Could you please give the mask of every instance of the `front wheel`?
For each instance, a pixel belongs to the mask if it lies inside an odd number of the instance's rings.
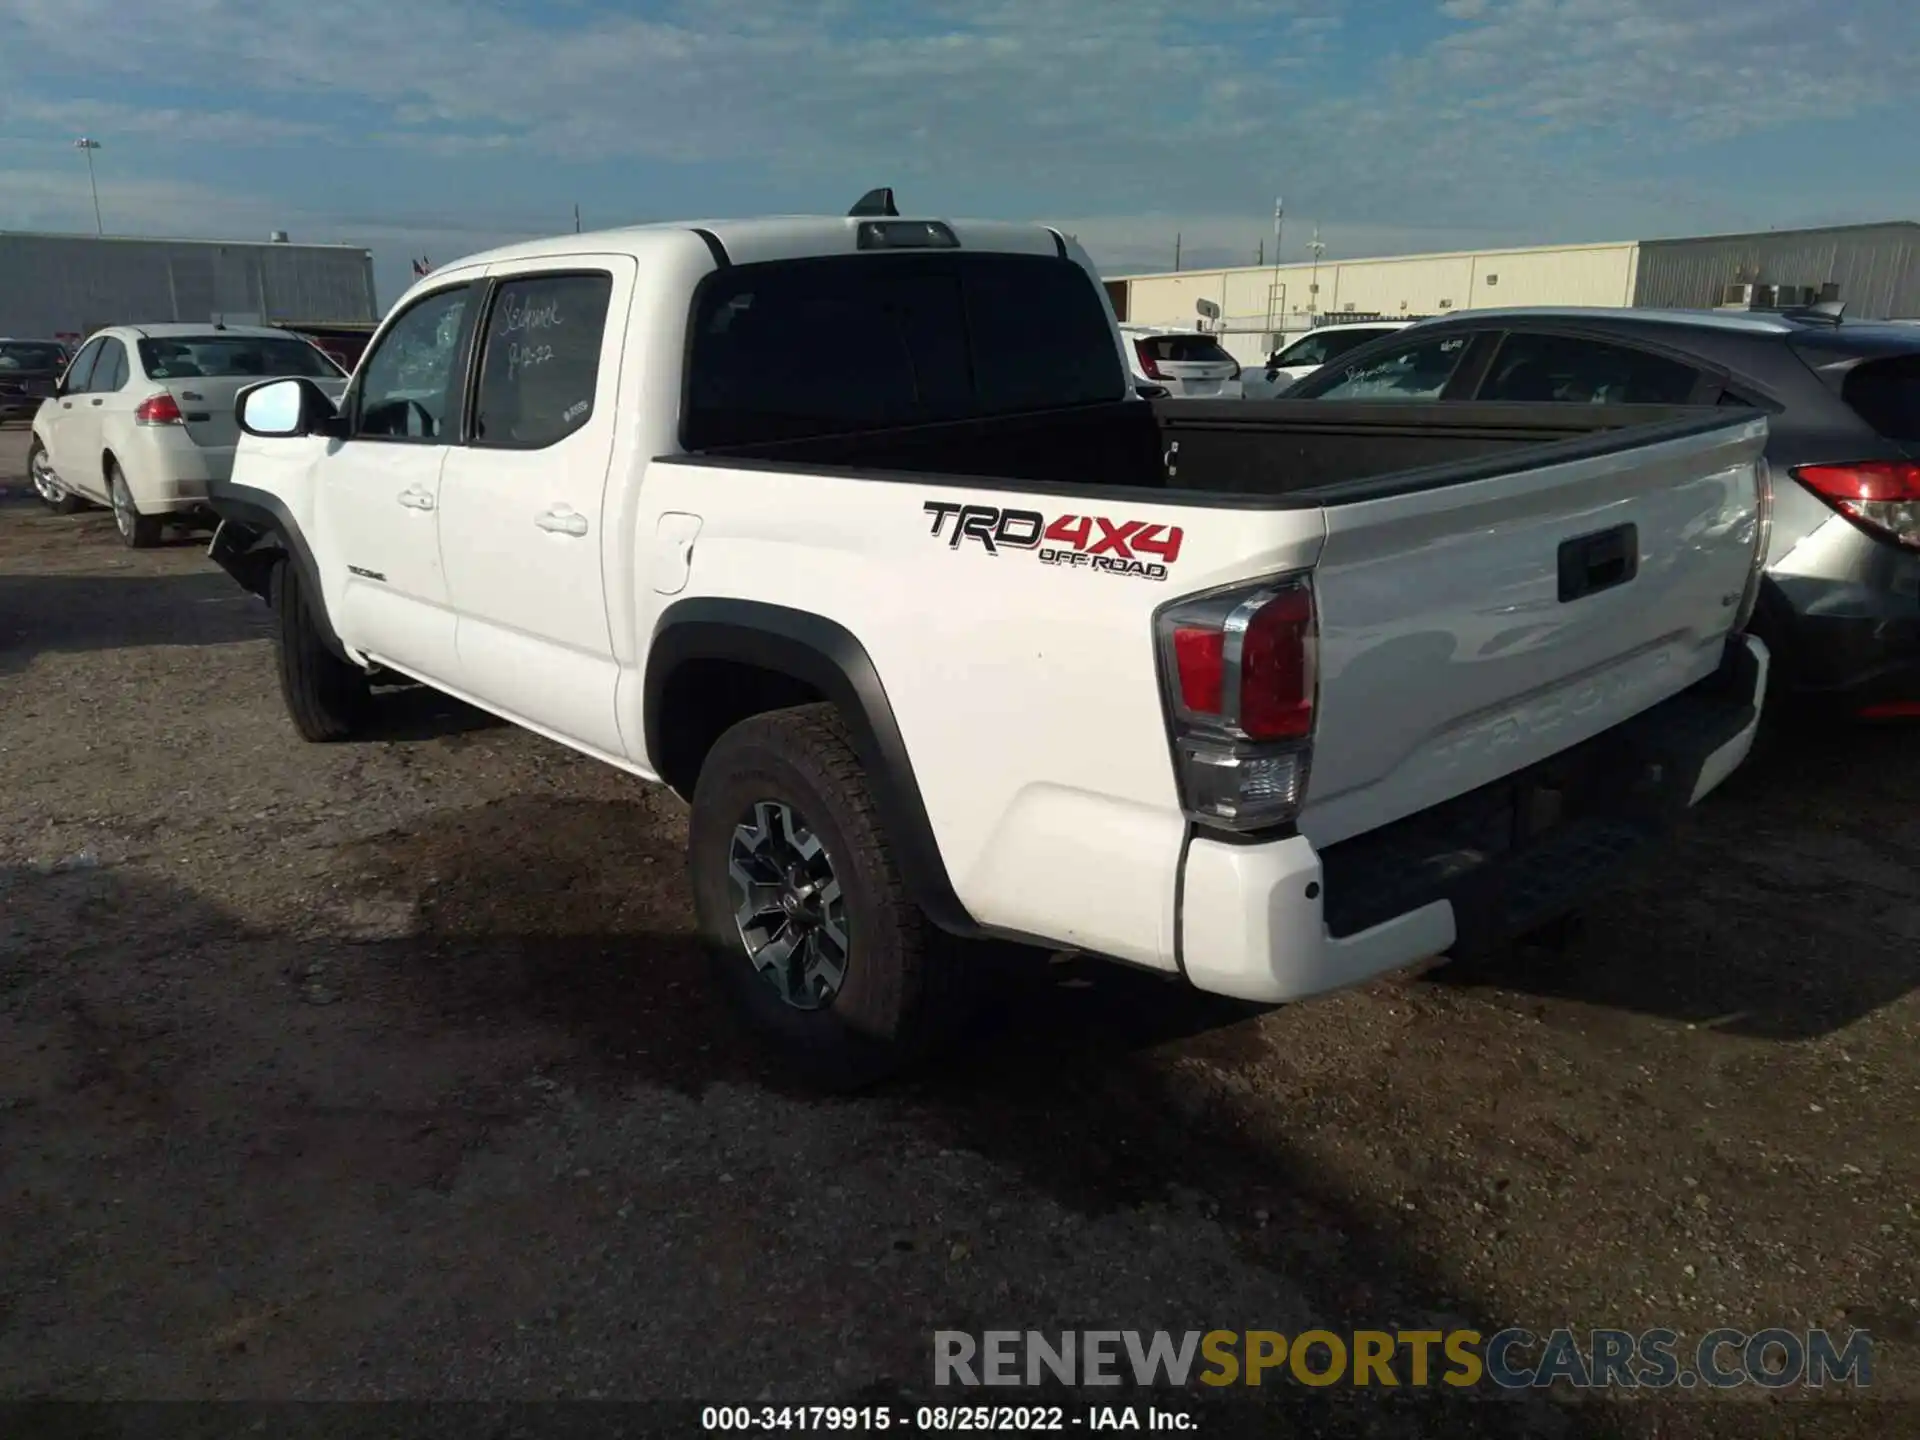
[[[63,485],[51,465],[50,458],[37,435],[30,443],[28,458],[28,470],[31,482],[36,493],[49,510],[58,515],[70,515],[84,508],[86,502]]]
[[[274,567],[269,589],[276,617],[276,654],[283,701],[297,731],[309,742],[324,743],[348,739],[362,727],[370,701],[370,684],[366,673],[327,648],[298,570],[284,559]]]
[[[948,938],[936,932],[906,891],[847,728],[831,705],[811,705],[752,717],[732,727],[716,743],[703,765],[691,803],[689,858],[697,918],[721,982],[749,1019],[809,1081],[837,1089],[853,1088],[896,1072],[923,1056],[970,1013],[966,966]]]

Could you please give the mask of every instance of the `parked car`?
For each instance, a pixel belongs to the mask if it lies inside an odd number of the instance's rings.
[[[284,331],[259,327],[168,324],[108,328],[90,337],[35,414],[28,461],[31,480],[42,500],[58,513],[69,513],[89,502],[111,506],[122,542],[135,549],[156,543],[163,524],[212,517],[207,505],[208,484],[227,477],[238,433],[233,400],[240,389],[263,378],[298,375],[337,398],[347,383],[342,369],[308,341]]]
[[[32,418],[44,399],[52,395],[58,379],[68,362],[67,352],[57,340],[0,338],[0,423]]]
[[[1136,379],[1166,388],[1172,398],[1238,398],[1241,394],[1241,366],[1212,335],[1200,332],[1122,326],[1121,331],[1128,344],[1130,364]]]
[[[1762,415],[1707,408],[1654,418],[1602,406],[1541,420],[1303,405],[1253,418],[1242,401],[1136,399],[1095,266],[1077,243],[1040,226],[908,219],[863,203],[854,216],[653,225],[516,245],[439,268],[399,299],[338,404],[307,378],[244,390],[239,454],[212,500],[222,519],[209,554],[275,611],[280,686],[295,728],[313,742],[345,739],[366,722],[376,675],[420,680],[690,799],[690,889],[720,979],[799,1066],[837,1083],[884,1073],[961,1019],[976,958],[951,936],[995,937],[1119,958],[1216,993],[1275,1003],[1539,926],[1726,777],[1752,744],[1766,651],[1739,634],[1760,569]]]
[[[1774,480],[1768,570],[1753,627],[1773,650],[1775,682],[1784,696],[1815,708],[1869,717],[1920,716],[1920,329],[1896,323],[1849,321],[1831,306],[1773,313],[1572,308],[1484,311],[1421,323],[1413,334],[1371,345],[1294,387],[1288,398],[1328,400],[1370,398],[1753,407],[1769,415],[1768,459]]]
[[[1335,322],[1324,325],[1271,354],[1265,367],[1244,376],[1244,397],[1250,399],[1271,398],[1288,390],[1294,384],[1362,344],[1396,333],[1412,322],[1400,321],[1369,321],[1344,324]]]

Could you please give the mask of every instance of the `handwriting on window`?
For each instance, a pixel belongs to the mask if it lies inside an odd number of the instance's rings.
[[[563,328],[565,323],[558,298],[535,301],[526,297],[510,295],[504,303],[501,322],[495,333],[495,339],[507,341],[507,378],[511,381],[527,371],[548,364],[555,356],[553,331]]]

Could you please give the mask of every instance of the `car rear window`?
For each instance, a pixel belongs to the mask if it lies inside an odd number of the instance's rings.
[[[335,364],[311,343],[293,338],[208,335],[141,339],[138,344],[142,368],[154,380],[201,378],[283,377],[336,378],[342,373]]]
[[[55,342],[0,341],[0,371],[57,371],[67,364],[67,353]]]
[[[946,253],[843,256],[733,266],[705,280],[694,298],[681,443],[696,450],[1121,400],[1128,390],[1100,291],[1086,271],[1071,261],[1039,256]]]
[[[1177,334],[1139,337],[1136,344],[1157,362],[1182,363],[1233,363],[1233,357],[1216,341],[1209,336]]]
[[[1920,353],[1864,362],[1849,371],[1842,392],[1846,404],[1882,437],[1902,442],[1920,441]]]

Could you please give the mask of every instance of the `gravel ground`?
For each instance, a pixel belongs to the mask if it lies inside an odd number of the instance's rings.
[[[1006,1021],[941,1072],[852,1100],[808,1098],[763,1061],[707,988],[692,944],[677,800],[547,742],[423,693],[391,695],[378,738],[338,747],[303,746],[282,717],[261,608],[205,561],[203,538],[127,553],[102,512],[53,518],[22,493],[23,431],[0,442],[0,886],[0,1398],[616,1398],[815,1402],[929,1395],[935,1328],[1650,1327],[1864,1327],[1875,1336],[1875,1403],[1744,1391],[1671,1403],[1531,1394],[1453,1408],[1433,1394],[1263,1388],[1260,1404],[1196,1399],[1214,1433],[1567,1435],[1904,1434],[1920,1431],[1920,1218],[1915,1116],[1920,1113],[1920,776],[1911,729],[1779,737],[1694,818],[1661,863],[1597,904],[1573,944],[1259,1014],[1197,1001],[1151,979],[1092,963],[1047,966]]]

